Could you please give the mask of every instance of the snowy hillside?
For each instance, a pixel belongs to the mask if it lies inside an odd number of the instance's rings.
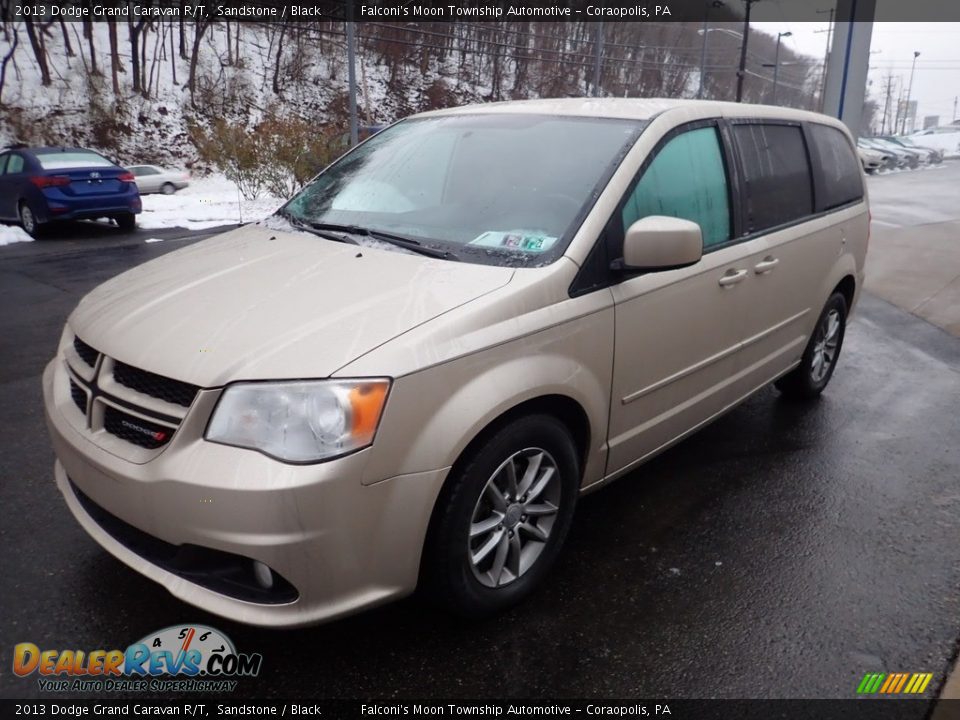
[[[95,148],[124,164],[149,163],[188,167],[198,176],[214,169],[239,182],[248,200],[267,192],[283,197],[341,152],[348,112],[345,25],[339,22],[140,21],[132,22],[0,22],[0,143],[75,144]],[[516,22],[492,23],[358,23],[357,68],[359,120],[362,125],[384,124],[418,111],[469,103],[521,98],[584,95],[593,91],[596,26],[588,23]],[[622,97],[690,97],[697,91],[704,61],[704,97],[727,98],[732,91],[740,43],[728,33],[716,33],[705,56],[697,23],[616,23],[603,25],[600,94]],[[780,102],[799,107],[815,107],[819,72],[813,60],[782,51]],[[767,100],[771,85],[762,61],[772,52],[773,38],[758,32],[753,34],[747,60],[755,65],[745,84],[745,100]],[[277,157],[287,153],[289,182],[237,179],[265,156]],[[714,26],[724,25],[718,11]]]
[[[91,27],[99,74],[92,74],[88,46],[80,23],[68,23],[66,29],[74,55],[70,55],[58,31],[46,43],[51,84],[43,86],[40,69],[27,44],[23,25],[8,27],[8,34],[18,33],[20,39],[7,67],[0,114],[0,144],[18,140],[39,144],[81,144],[107,151],[123,162],[152,162],[192,166],[198,159],[187,126],[192,122],[203,125],[211,118],[228,118],[254,128],[265,112],[282,107],[283,111],[322,125],[344,120],[346,83],[342,52],[324,53],[309,39],[287,44],[282,51],[281,71],[276,71],[277,40],[268,29],[256,26],[230,27],[229,50],[227,25],[214,25],[204,34],[198,62],[193,100],[188,89],[189,60],[181,58],[173,41],[176,28],[164,26],[146,39],[146,95],[130,90],[132,63],[129,43],[118,42],[120,93],[114,94],[111,83],[108,23],[94,23]],[[422,86],[437,80],[437,73],[427,73],[419,87],[410,84],[404,97],[387,91],[388,79],[386,69],[360,51],[359,62],[362,75],[359,91],[360,122],[374,124],[393,120],[397,111],[415,109]],[[10,52],[13,40],[0,41],[0,58]],[[478,99],[474,93],[457,93],[462,102]],[[278,76],[279,93],[274,90],[274,74]],[[337,37],[329,42],[343,45]]]

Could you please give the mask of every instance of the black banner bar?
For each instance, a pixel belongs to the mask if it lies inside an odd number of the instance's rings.
[[[349,16],[357,22],[473,22],[522,20],[526,21],[631,22],[701,22],[705,20],[732,20],[743,16],[743,0],[728,0],[721,7],[708,0],[354,0],[239,0],[14,0],[0,0],[0,14],[4,20],[176,20],[203,21],[217,20],[298,22],[305,21],[343,21]],[[875,22],[960,22],[960,0],[877,0]],[[824,22],[824,8],[835,7],[835,0],[779,0],[768,2],[755,1],[750,13],[752,21],[803,22]]]
[[[0,700],[0,717],[9,718],[147,717],[248,718],[260,717],[357,719],[422,718],[577,718],[607,719],[668,718],[678,720],[942,720],[960,720],[960,700],[893,699],[877,696],[846,700],[510,700],[287,700],[283,701],[194,698],[187,700],[141,699],[80,699]]]

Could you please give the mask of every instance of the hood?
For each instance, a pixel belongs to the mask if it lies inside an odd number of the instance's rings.
[[[509,283],[513,269],[428,258],[424,256],[341,243],[298,232],[293,233],[252,225],[209,239],[141,265],[105,283],[83,298],[69,320],[70,327],[81,339],[111,357],[152,372],[205,387],[219,386],[232,380],[322,378],[369,351],[412,328]]]

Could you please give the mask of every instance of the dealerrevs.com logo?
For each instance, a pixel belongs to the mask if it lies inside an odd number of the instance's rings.
[[[239,678],[258,676],[262,665],[262,656],[258,653],[238,653],[230,639],[223,633],[211,627],[200,625],[170,626],[149,635],[121,650],[40,649],[36,644],[28,642],[18,643],[14,649],[13,671],[16,676],[29,677],[36,673],[40,690],[50,692],[159,691],[196,692],[229,692],[235,689]]]

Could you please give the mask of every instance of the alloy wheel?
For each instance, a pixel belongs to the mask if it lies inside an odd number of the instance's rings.
[[[467,546],[469,562],[475,578],[486,587],[497,588],[510,584],[525,574],[533,566],[548,543],[558,513],[561,494],[561,481],[557,463],[549,453],[539,448],[527,448],[511,455],[494,472],[487,481],[473,510]]]
[[[28,234],[33,235],[36,229],[36,221],[31,209],[26,205],[22,205],[20,212],[21,224],[23,228]]]
[[[835,361],[839,344],[841,323],[839,312],[835,309],[831,309],[823,319],[818,328],[813,353],[810,372],[812,380],[816,383],[820,383],[829,372]]]

